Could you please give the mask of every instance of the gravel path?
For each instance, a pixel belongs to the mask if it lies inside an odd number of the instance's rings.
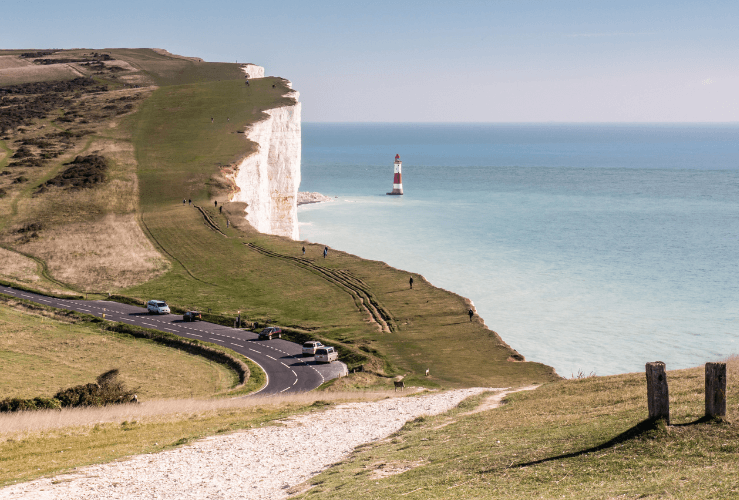
[[[0,499],[175,499],[281,499],[287,497],[286,489],[303,482],[335,463],[344,459],[360,444],[380,440],[398,430],[408,421],[422,415],[433,415],[448,411],[466,398],[490,389],[472,388],[414,397],[396,398],[376,402],[343,404],[323,412],[297,416],[283,421],[284,425],[272,426],[203,439],[191,445],[160,453],[136,456],[125,461],[86,467],[74,473],[11,486],[0,490]]]

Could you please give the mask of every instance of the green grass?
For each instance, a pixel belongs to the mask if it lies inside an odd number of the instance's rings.
[[[235,384],[235,374],[223,365],[146,340],[104,332],[87,322],[69,323],[0,305],[0,363],[3,375],[0,379],[0,398],[32,398],[37,396],[52,397],[59,389],[92,382],[102,372],[115,368],[121,369],[121,379],[130,387],[135,388],[141,400],[165,398],[203,397],[226,391]]]
[[[349,460],[322,473],[307,483],[314,486],[299,498],[407,498],[411,499],[528,498],[738,498],[739,492],[739,434],[739,398],[736,381],[729,386],[728,422],[705,422],[700,420],[703,415],[703,368],[669,372],[672,426],[644,422],[647,416],[645,379],[642,373],[554,382],[533,391],[512,394],[504,407],[464,416],[475,405],[471,401],[448,414],[417,419],[385,442],[359,447]],[[399,471],[406,466],[408,471],[380,478],[378,471]],[[734,380],[739,371],[735,362],[729,380]]]

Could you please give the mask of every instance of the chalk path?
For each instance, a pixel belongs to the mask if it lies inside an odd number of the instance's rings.
[[[190,445],[155,454],[139,455],[123,461],[86,467],[72,473],[11,486],[0,490],[0,499],[163,499],[282,499],[288,496],[286,490],[307,480],[333,464],[346,458],[357,446],[382,439],[397,431],[408,421],[423,415],[434,415],[450,410],[466,398],[491,389],[471,388],[404,398],[395,398],[374,402],[343,404],[325,411],[301,415],[281,421],[282,425],[271,426],[202,439]]]

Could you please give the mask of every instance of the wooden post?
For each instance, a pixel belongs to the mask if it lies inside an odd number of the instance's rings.
[[[726,414],[726,363],[706,363],[705,368],[705,415],[710,418],[719,417],[724,417]]]
[[[669,426],[669,399],[668,386],[666,374],[665,363],[659,362],[651,362],[646,364],[646,372],[647,384],[648,400],[649,420],[664,418]]]

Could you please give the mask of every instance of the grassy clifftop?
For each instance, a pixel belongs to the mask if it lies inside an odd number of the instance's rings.
[[[511,386],[556,379],[550,366],[520,361],[521,357],[480,322],[467,320],[465,299],[423,282],[409,290],[406,275],[386,265],[340,252],[321,259],[321,245],[309,245],[305,258],[300,250],[303,243],[257,233],[243,221],[243,204],[225,203],[223,213],[215,209],[214,200],[223,205],[232,187],[224,177],[238,160],[256,148],[242,133],[267,110],[292,103],[287,82],[279,78],[256,79],[247,88],[238,64],[208,63],[147,49],[108,49],[57,52],[35,58],[65,61],[54,64],[29,63],[34,57],[6,54],[20,64],[48,67],[64,66],[91,78],[98,88],[93,92],[74,90],[60,94],[57,104],[13,127],[3,139],[8,182],[19,171],[26,181],[0,183],[6,194],[0,201],[3,246],[7,260],[15,259],[15,277],[40,288],[119,293],[141,299],[161,298],[183,308],[197,308],[226,316],[241,314],[251,321],[287,326],[295,339],[316,338],[338,346],[352,367],[359,366],[382,376],[409,374],[408,382],[431,386]],[[109,175],[102,184],[75,191],[54,188],[39,194],[37,187],[60,172],[78,155],[100,153],[109,159]],[[75,138],[64,147],[44,146],[50,128]],[[39,159],[39,166],[22,166],[14,157],[25,142],[31,160]],[[357,375],[337,384],[341,387],[380,382]],[[0,110],[18,105],[5,96]],[[192,199],[194,206],[181,204],[183,198]],[[0,87],[6,73],[0,68]],[[421,376],[429,368],[431,377]]]

